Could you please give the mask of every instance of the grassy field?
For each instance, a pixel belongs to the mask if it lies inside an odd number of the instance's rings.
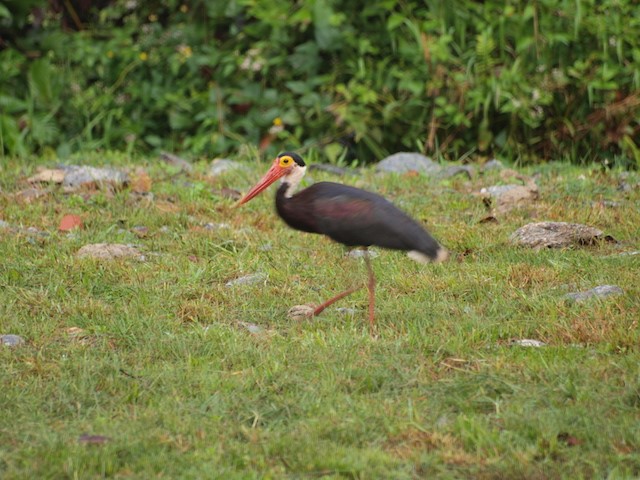
[[[383,251],[372,261],[378,278],[377,305],[378,337],[368,335],[366,290],[359,291],[310,321],[288,320],[286,311],[295,304],[318,303],[367,277],[362,260],[345,257],[345,249],[321,237],[289,230],[273,212],[273,190],[239,209],[216,192],[225,187],[246,190],[268,166],[247,161],[248,169],[208,180],[204,163],[188,176],[151,160],[140,162],[151,179],[152,197],[126,189],[66,192],[58,186],[43,187],[49,193],[28,203],[19,199],[36,165],[3,160],[0,175],[0,218],[14,228],[0,228],[0,334],[18,334],[27,341],[19,347],[0,347],[0,479],[170,478],[604,478],[619,479],[640,477],[640,255],[620,255],[640,248],[640,175],[554,164],[520,170],[537,176],[541,198],[534,204],[499,217],[498,222],[479,222],[488,212],[474,191],[500,182],[499,173],[432,181],[416,175],[380,176],[368,169],[362,176],[340,178],[312,171],[313,180],[336,180],[380,192],[424,223],[455,254],[445,265],[419,265],[398,252]],[[526,223],[545,220],[592,224],[619,241],[572,249],[534,251],[510,245],[509,234]],[[136,244],[146,258],[104,261],[75,257],[82,245],[100,242]],[[563,295],[605,284],[619,285],[625,294],[571,305]],[[80,214],[85,226],[68,234],[57,232],[63,214]],[[264,281],[227,287],[228,281],[258,272]],[[123,157],[84,161],[134,169]],[[538,339],[548,345],[540,348],[510,345],[518,339]],[[49,235],[28,232],[31,226]]]

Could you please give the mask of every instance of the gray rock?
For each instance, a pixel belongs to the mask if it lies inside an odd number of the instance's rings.
[[[3,220],[0,220],[0,228],[9,228],[12,226],[9,223]]]
[[[349,251],[346,255],[347,257],[356,259],[363,258],[367,256],[370,258],[375,258],[379,256],[379,253],[373,250],[354,249]]]
[[[168,152],[162,151],[159,156],[161,160],[168,164],[179,168],[181,171],[189,173],[193,171],[193,166],[189,162],[182,158]]]
[[[246,167],[240,163],[229,159],[214,159],[211,165],[208,172],[208,176],[215,177],[220,175],[229,171],[240,169],[245,169]]]
[[[533,339],[515,339],[517,340],[512,340],[509,344],[510,346],[533,347],[542,347],[547,345],[547,344],[541,341]]]
[[[355,176],[359,175],[359,172],[355,170],[334,165],[328,164],[310,164],[310,170],[314,170],[327,172],[339,176],[343,176],[348,175]]]
[[[0,335],[0,344],[12,347],[21,345],[25,343],[24,339],[21,336],[12,334],[3,334],[5,335]]]
[[[230,225],[226,223],[213,223],[209,222],[205,224],[204,224],[203,228],[207,230],[217,231],[216,230],[231,228],[230,227]]]
[[[514,189],[521,187],[520,185],[508,184],[510,185],[496,185],[482,188],[480,191],[481,194],[495,198],[497,198],[501,196],[507,192]]]
[[[389,156],[379,162],[376,166],[376,170],[380,172],[405,173],[411,171],[415,171],[431,175],[439,173],[443,168],[428,157],[419,153],[400,152]]]
[[[622,295],[624,292],[620,287],[612,285],[602,285],[586,291],[570,293],[565,295],[566,299],[573,302],[579,303],[595,297],[598,298],[602,298],[610,296]]]
[[[343,307],[339,307],[335,310],[339,313],[343,315],[353,315],[357,313],[357,311],[355,308]]]
[[[256,273],[247,275],[228,281],[225,285],[228,287],[240,286],[244,285],[245,286],[252,285],[260,283],[265,283],[269,277],[263,273]]]
[[[579,224],[575,224],[563,222],[541,222],[528,224],[518,229],[510,236],[510,240],[515,244],[532,248],[559,248],[574,245],[582,245],[591,244],[604,237],[603,232],[593,227]]]
[[[438,178],[444,179],[453,177],[457,175],[466,175],[468,179],[471,179],[475,173],[474,167],[470,165],[452,165],[447,167],[438,174]]]
[[[237,321],[238,325],[242,327],[252,334],[256,335],[260,334],[264,332],[263,328],[255,324],[247,322],[241,321]]]
[[[503,168],[504,168],[502,162],[499,160],[494,158],[486,163],[481,167],[481,172],[485,172],[493,170],[499,170]]]
[[[86,184],[97,183],[110,183],[117,186],[123,185],[129,183],[129,177],[127,173],[111,168],[99,168],[88,166],[68,166],[64,168],[65,172],[64,179],[62,183],[64,187],[78,187]]]
[[[111,259],[132,257],[143,261],[145,258],[136,247],[131,245],[99,243],[97,244],[89,244],[80,248],[75,255],[79,258]]]

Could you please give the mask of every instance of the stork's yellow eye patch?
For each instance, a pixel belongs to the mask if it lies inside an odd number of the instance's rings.
[[[279,165],[282,167],[287,167],[291,166],[294,162],[293,158],[290,156],[286,155],[279,158]]]

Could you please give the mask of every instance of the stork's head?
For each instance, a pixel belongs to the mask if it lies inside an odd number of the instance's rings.
[[[270,168],[258,183],[253,187],[249,191],[237,204],[242,205],[256,196],[277,180],[281,178],[283,183],[287,183],[289,186],[286,196],[290,196],[297,186],[304,175],[306,170],[306,166],[304,161],[298,154],[291,152],[285,152],[278,155],[274,160]]]

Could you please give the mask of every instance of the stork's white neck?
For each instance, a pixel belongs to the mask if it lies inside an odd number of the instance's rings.
[[[284,194],[284,198],[290,198],[294,194],[306,172],[306,166],[301,166],[297,165],[292,168],[291,172],[282,179],[282,183],[287,183],[287,188]]]

